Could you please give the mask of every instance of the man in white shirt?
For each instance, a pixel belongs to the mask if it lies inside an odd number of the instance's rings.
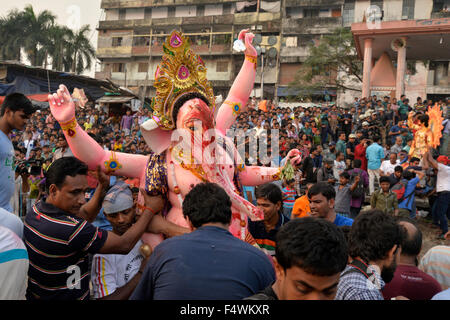
[[[13,231],[6,227],[0,226],[0,289],[0,300],[25,300],[26,289],[27,289],[29,261],[27,250],[22,240]]]
[[[391,153],[389,156],[389,160],[384,160],[381,165],[380,168],[380,175],[383,176],[388,176],[395,172],[395,168],[399,163],[399,162],[397,158],[397,154],[395,153]]]
[[[426,169],[430,166],[437,170],[438,170],[437,177],[436,188],[437,198],[435,204],[437,218],[442,232],[439,236],[440,239],[445,239],[445,236],[448,232],[448,218],[450,218],[450,161],[448,157],[443,155],[439,156],[435,161],[429,151],[424,155],[423,160],[424,168]]]

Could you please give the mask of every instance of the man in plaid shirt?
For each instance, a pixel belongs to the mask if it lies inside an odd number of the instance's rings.
[[[360,215],[355,219],[349,234],[349,255],[353,260],[346,268],[341,275],[335,300],[384,300],[381,291],[386,283],[390,282],[393,278],[401,252],[401,243],[405,233],[404,229],[391,216],[384,214],[382,211],[374,209]]]

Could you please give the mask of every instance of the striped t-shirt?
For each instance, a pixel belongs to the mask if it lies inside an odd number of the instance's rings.
[[[69,214],[50,204],[40,200],[27,213],[24,225],[24,237],[30,263],[28,277],[27,299],[64,300],[89,300],[89,286],[88,253],[97,253],[103,246],[107,238],[107,231],[95,227],[83,219]]]
[[[273,256],[275,255],[276,241],[275,243],[276,237],[276,232],[280,229],[282,225],[286,224],[289,220],[286,216],[279,212],[279,218],[277,224],[273,230],[267,231],[265,226],[264,221],[252,221],[248,218],[248,229],[250,233],[255,240],[259,247],[263,251],[268,255]]]
[[[439,246],[435,246],[428,250],[421,260],[419,265],[419,269],[428,274],[438,281],[441,286],[442,290],[450,289],[450,246],[445,246],[441,245]]]
[[[296,191],[293,189],[288,188],[290,187],[285,187],[282,189],[283,197],[283,207],[286,208],[293,208],[296,198]]]

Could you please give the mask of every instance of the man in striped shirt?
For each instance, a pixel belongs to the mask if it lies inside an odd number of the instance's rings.
[[[276,245],[275,240],[276,234],[282,225],[286,224],[290,219],[280,212],[283,205],[282,191],[274,183],[268,183],[256,188],[255,194],[256,196],[257,206],[263,210],[264,214],[264,221],[252,221],[248,218],[248,230],[260,248],[267,254],[271,256],[275,256],[275,249]]]
[[[53,162],[46,174],[46,189],[48,197],[35,204],[27,214],[24,225],[24,238],[30,262],[28,277],[27,299],[60,300],[89,300],[89,287],[88,254],[103,253],[127,254],[135,245],[142,235],[153,216],[153,212],[162,207],[162,199],[158,197],[150,197],[144,193],[146,209],[140,219],[121,236],[95,227],[91,224],[98,212],[105,192],[109,185],[109,178],[101,173],[97,167],[100,184],[90,202],[85,202],[85,192],[88,188],[87,178],[88,166],[74,157],[63,157]],[[156,209],[151,211],[148,206]]]

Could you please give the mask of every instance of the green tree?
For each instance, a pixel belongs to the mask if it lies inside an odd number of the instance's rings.
[[[49,29],[48,38],[44,46],[48,56],[51,58],[52,68],[54,70],[67,72],[71,70],[72,64],[72,60],[70,56],[70,48],[74,35],[72,30],[64,26],[54,25]]]
[[[302,97],[309,96],[316,90],[333,87],[343,91],[348,90],[361,91],[362,75],[362,62],[358,59],[354,43],[353,36],[349,28],[337,28],[331,34],[323,36],[317,46],[313,44],[309,44],[309,55],[297,72],[293,82],[289,85],[291,89],[299,90]]]
[[[90,28],[89,25],[83,25],[81,29],[76,32],[74,32],[73,36],[70,40],[69,53],[72,60],[72,64],[71,71],[77,74],[81,74],[84,70],[92,68],[92,60],[96,58],[95,49],[92,45],[88,36],[90,32]]]
[[[21,12],[15,8],[9,12],[6,16],[0,18],[0,60],[14,60],[21,61],[21,49],[23,46],[23,33],[21,16]]]
[[[20,14],[21,28],[22,28],[23,46],[28,59],[33,66],[42,66],[47,57],[45,51],[44,46],[48,43],[49,31],[55,24],[56,16],[49,11],[45,10],[36,15],[32,6],[28,4]]]

